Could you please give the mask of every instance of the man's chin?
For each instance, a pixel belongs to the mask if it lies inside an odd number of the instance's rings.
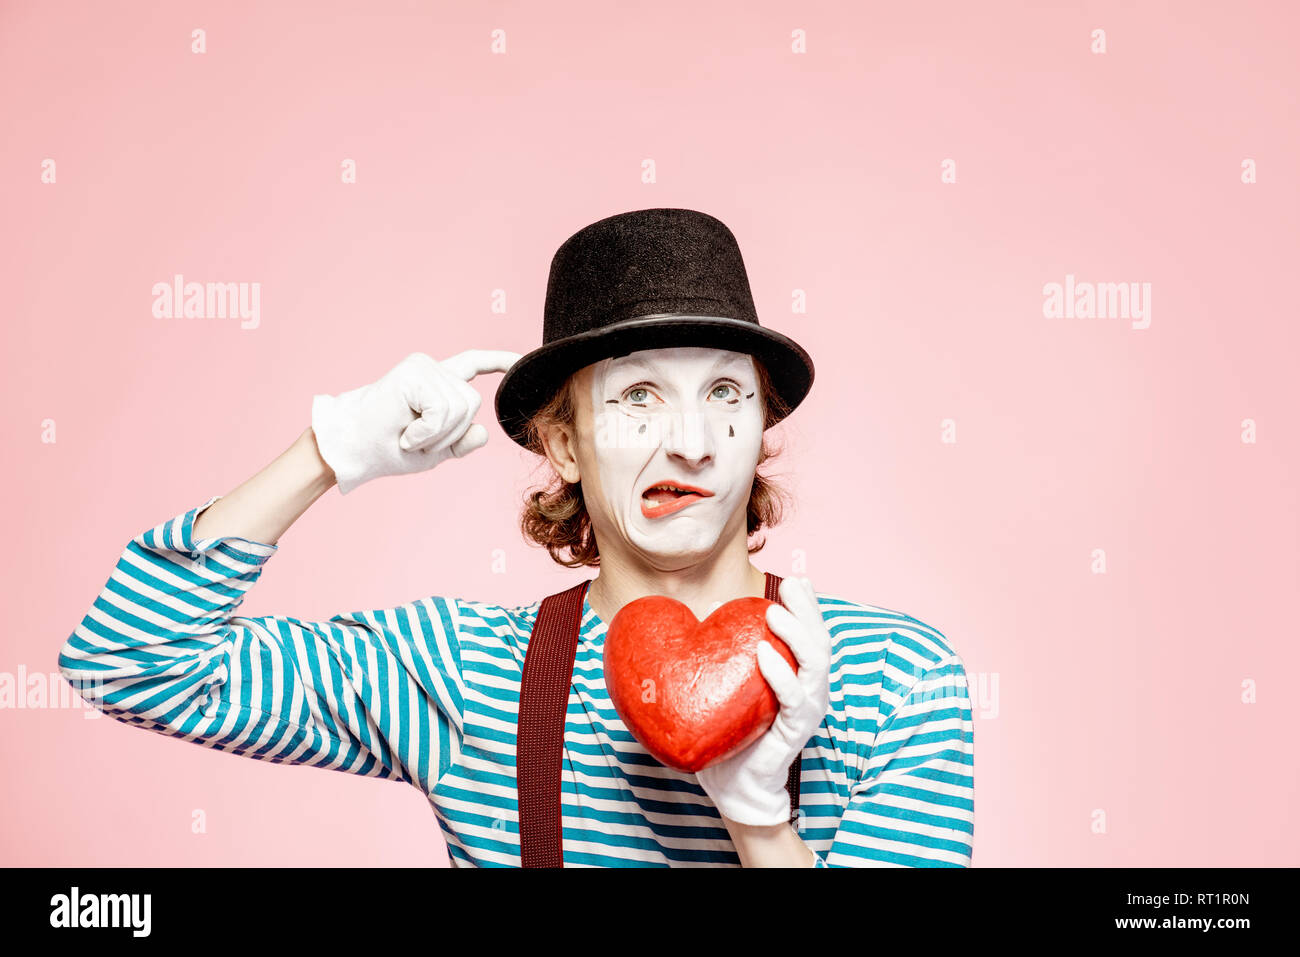
[[[665,535],[643,538],[633,543],[637,550],[649,564],[662,571],[676,571],[691,567],[706,560],[715,552],[718,545],[718,539],[703,540],[697,535]]]

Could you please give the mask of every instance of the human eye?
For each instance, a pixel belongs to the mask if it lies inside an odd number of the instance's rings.
[[[623,399],[629,401],[633,406],[642,407],[648,407],[653,400],[662,401],[651,389],[649,383],[638,383],[627,388],[623,393]]]
[[[733,405],[738,404],[743,395],[743,391],[738,384],[730,380],[718,381],[709,394],[711,399]]]

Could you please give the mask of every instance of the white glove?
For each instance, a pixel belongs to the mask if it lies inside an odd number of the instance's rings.
[[[468,381],[478,374],[508,370],[520,357],[519,353],[470,349],[440,362],[422,353],[411,354],[375,383],[337,396],[315,395],[312,407],[312,426],[321,455],[334,472],[342,495],[373,478],[428,470],[450,457],[461,457],[484,445],[489,437],[485,426],[471,423],[481,404],[481,397]]]
[[[741,824],[759,826],[788,824],[791,811],[789,795],[785,788],[791,763],[820,725],[828,710],[831,639],[809,579],[786,577],[778,589],[786,608],[775,604],[766,611],[767,625],[788,645],[800,667],[797,674],[767,641],[758,644],[758,668],[780,701],[779,713],[765,734],[738,754],[698,771],[697,779],[723,817]]]

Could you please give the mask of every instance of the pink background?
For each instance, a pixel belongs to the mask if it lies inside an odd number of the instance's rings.
[[[976,865],[1276,865],[1300,863],[1295,717],[1298,555],[1295,265],[1298,257],[1296,5],[1289,3],[880,4],[336,3],[7,3],[0,4],[0,260],[3,264],[4,629],[0,671],[55,672],[57,654],[133,535],[236,485],[282,451],[309,422],[310,396],[370,383],[411,351],[535,348],[551,253],[572,232],[608,214],[652,206],[698,207],[724,220],[741,241],[762,322],[798,339],[817,361],[817,384],[788,425],[778,470],[800,503],[755,562],[783,574],[801,549],[817,590],[914,614],[949,636],[975,683],[997,678],[997,709],[976,702]],[[446,852],[426,798],[406,785],[224,755],[72,709],[0,710],[1,864],[443,864]],[[494,424],[495,374],[479,379],[489,446],[433,472],[328,494],[286,536],[242,612],[317,618],[440,594],[521,605],[579,579],[521,540],[516,511],[534,464]],[[262,283],[262,321],[153,318],[151,286],[178,273],[196,281]],[[1077,280],[1152,283],[1152,323],[1043,317],[1043,286]],[[807,54],[790,53],[791,30],[807,30]],[[1092,29],[1106,29],[1108,53],[1090,53]],[[193,28],[207,30],[207,53],[189,52]],[[507,54],[490,53],[491,30],[506,31]],[[357,184],[339,182],[343,160],[357,161]],[[507,291],[507,314],[490,312],[492,290]],[[1257,161],[1258,184],[1240,182],[1245,158]],[[1240,441],[1244,418],[1257,421],[1258,443]],[[807,291],[808,313],[791,312],[793,289]],[[206,811],[207,833],[190,833],[192,810]],[[39,181],[44,159],[57,162],[57,184]],[[641,183],[643,159],[657,162],[657,183]],[[957,443],[941,443],[942,420],[956,421]],[[956,161],[957,183],[939,181],[944,159]],[[40,442],[45,418],[57,422],[57,443]],[[1242,703],[1244,680],[1258,682],[1258,703]],[[492,573],[492,550],[505,550],[507,574]]]

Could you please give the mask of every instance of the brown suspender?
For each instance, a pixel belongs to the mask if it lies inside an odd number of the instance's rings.
[[[517,729],[517,787],[522,867],[563,867],[560,791],[564,728],[574,660],[580,634],[583,599],[590,580],[543,599],[530,637],[523,670]],[[796,754],[786,786],[791,798],[791,824],[798,818],[801,759]],[[765,598],[779,603],[778,588],[783,578],[766,572]]]

